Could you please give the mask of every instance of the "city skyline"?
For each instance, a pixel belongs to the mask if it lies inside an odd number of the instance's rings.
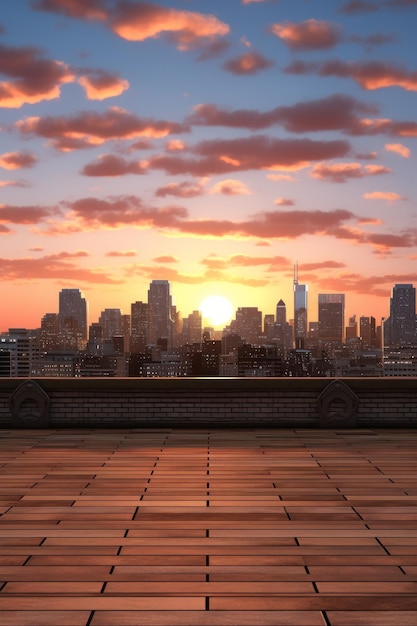
[[[310,331],[310,324],[320,324],[321,312],[330,306],[330,319],[335,319],[336,326],[344,336],[351,322],[357,325],[362,318],[373,318],[377,326],[393,317],[401,328],[415,326],[417,331],[416,304],[416,289],[413,284],[392,284],[390,296],[387,300],[387,314],[378,319],[373,312],[356,312],[348,316],[346,305],[346,293],[322,293],[317,295],[314,305],[310,302],[308,309],[309,315],[307,319],[299,306],[300,302],[306,302],[306,296],[309,292],[309,285],[299,284],[296,278],[293,283],[293,299],[288,303],[278,296],[275,305],[272,310],[265,311],[254,302],[249,306],[239,304],[230,312],[230,318],[224,323],[214,323],[205,317],[203,309],[196,308],[184,310],[178,308],[175,301],[175,288],[167,279],[157,279],[149,282],[144,300],[133,300],[126,311],[116,306],[105,307],[94,317],[90,314],[91,307],[83,292],[77,288],[63,288],[56,296],[57,307],[52,311],[43,311],[37,324],[33,326],[12,324],[7,328],[0,328],[0,333],[7,334],[8,330],[21,328],[31,330],[39,329],[48,318],[57,316],[65,323],[66,317],[72,325],[71,318],[75,319],[84,339],[94,332],[94,326],[100,325],[105,317],[111,315],[133,318],[137,316],[137,320],[149,318],[151,342],[156,342],[162,328],[173,327],[174,321],[171,317],[172,311],[180,315],[181,321],[191,318],[196,312],[200,313],[203,324],[217,331],[227,329],[232,321],[237,319],[241,311],[247,309],[260,310],[262,327],[267,323],[268,318],[273,318],[277,322],[290,322],[293,330],[293,340],[296,348],[301,348]],[[297,323],[297,314],[301,310],[301,322]],[[328,318],[329,312],[324,312],[324,319]],[[304,333],[298,332],[301,326]],[[222,297],[227,303],[228,297]],[[80,322],[84,317],[85,323]]]
[[[188,316],[210,295],[227,297],[235,308],[257,306],[265,314],[273,314],[281,298],[293,315],[295,263],[300,285],[308,285],[308,320],[316,320],[319,293],[345,293],[345,315],[387,317],[393,284],[417,284],[417,242],[415,177],[417,125],[415,102],[417,89],[414,26],[417,4],[414,0],[324,0],[319,3],[270,0],[162,0],[156,3],[131,0],[19,0],[0,8],[0,215],[2,298],[0,332],[12,327],[38,328],[42,314],[58,310],[57,295],[63,289],[81,289],[90,305],[89,319],[94,322],[106,308],[117,307],[128,315],[133,302],[145,301],[151,280],[169,280],[176,308]]]

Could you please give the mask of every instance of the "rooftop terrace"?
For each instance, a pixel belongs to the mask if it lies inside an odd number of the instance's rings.
[[[363,429],[339,430],[317,429],[158,429],[76,429],[0,430],[0,581],[0,624],[37,626],[212,625],[288,626],[415,625],[417,621],[417,429]]]

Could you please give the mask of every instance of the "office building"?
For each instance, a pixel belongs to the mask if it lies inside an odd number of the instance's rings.
[[[318,294],[318,323],[319,339],[320,343],[342,344],[344,340],[344,328],[345,306],[345,294]]]
[[[60,332],[66,334],[70,334],[82,340],[87,340],[87,304],[85,299],[79,289],[62,289],[59,295],[59,318]]]
[[[362,347],[365,349],[371,348],[375,348],[377,345],[376,322],[375,318],[372,316],[360,316],[360,335]]]
[[[172,316],[172,298],[170,292],[170,283],[166,280],[153,280],[150,284],[148,292],[149,317],[148,338],[150,343],[154,345],[163,345],[170,349],[173,344],[173,336],[174,324]]]
[[[130,352],[136,354],[145,352],[148,341],[149,311],[149,304],[141,301],[137,301],[131,304],[131,319],[130,342]]]
[[[410,345],[416,343],[416,291],[412,284],[395,284],[392,290],[392,295],[390,299],[390,315],[385,325],[385,341],[386,345]]]
[[[188,317],[183,320],[182,335],[182,344],[201,344],[202,338],[202,313],[198,310],[194,310]]]
[[[105,308],[101,313],[99,319],[99,324],[102,328],[102,336],[103,340],[111,340],[114,336],[118,336],[123,335],[122,314],[121,310],[117,308]]]
[[[259,344],[260,338],[262,334],[262,312],[256,307],[239,307],[236,312],[235,319],[233,323],[233,332],[240,336],[244,342],[252,344]]]

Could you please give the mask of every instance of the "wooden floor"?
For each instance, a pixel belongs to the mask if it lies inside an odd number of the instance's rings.
[[[336,431],[310,430],[174,430],[0,431],[0,624],[40,626],[209,625],[290,626],[417,625],[417,429]]]

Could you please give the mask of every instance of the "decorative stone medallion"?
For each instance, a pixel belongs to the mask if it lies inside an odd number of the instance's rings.
[[[27,380],[23,382],[14,390],[9,399],[9,403],[12,417],[12,426],[15,428],[25,428],[29,429],[38,428],[49,428],[49,397],[36,381]]]
[[[356,427],[356,416],[359,400],[355,393],[343,382],[338,380],[334,380],[323,390],[318,399],[318,403],[320,423],[320,428],[340,428],[347,429]]]

